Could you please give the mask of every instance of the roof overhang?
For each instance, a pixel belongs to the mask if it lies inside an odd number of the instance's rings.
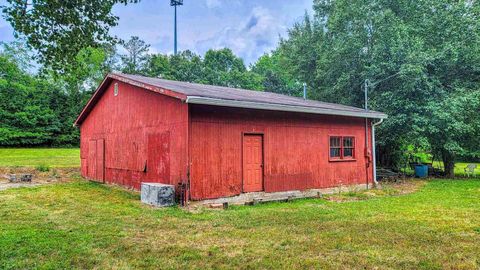
[[[244,101],[220,99],[211,98],[195,96],[188,96],[185,103],[194,104],[199,104],[206,105],[230,107],[254,109],[264,110],[279,111],[294,112],[318,114],[326,115],[330,115],[354,117],[378,119],[383,119],[388,118],[386,114],[374,111],[353,111],[339,110],[324,108],[301,106],[286,105],[282,104],[268,103],[263,103]]]
[[[137,80],[128,78],[119,74],[112,73],[105,76],[105,78],[89,100],[79,115],[74,123],[74,126],[79,126],[87,117],[108,87],[113,80],[136,86],[143,89],[154,92],[184,101],[191,104],[198,104],[229,107],[255,109],[276,111],[295,112],[328,115],[332,115],[352,117],[379,119],[387,118],[386,114],[380,112],[365,110],[359,110],[357,111],[305,106],[291,105],[263,102],[256,102],[213,98],[197,96],[189,96],[164,88],[144,83]]]

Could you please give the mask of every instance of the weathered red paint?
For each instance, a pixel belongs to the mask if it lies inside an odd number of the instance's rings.
[[[238,195],[243,192],[263,190],[267,192],[321,188],[371,182],[372,168],[365,154],[365,119],[359,118],[233,108],[186,104],[181,96],[152,89],[144,89],[145,85],[137,85],[112,78],[101,88],[103,92],[94,96],[96,105],[90,107],[88,114],[82,116],[80,123],[82,175],[89,178],[139,189],[141,182],[157,182],[175,185],[188,182],[190,199],[198,200]],[[260,181],[245,187],[245,136],[256,138],[254,144],[261,145],[261,161],[255,160],[256,166],[262,165]],[[329,160],[329,136],[355,136],[355,158],[345,161]],[[114,95],[114,82],[119,84],[119,96]]]
[[[80,127],[81,133],[81,150],[82,174],[87,178],[101,180],[96,172],[99,168],[98,163],[94,158],[99,147],[93,149],[99,140],[104,140],[105,158],[104,170],[105,174],[104,178],[106,183],[114,183],[134,188],[139,190],[141,182],[155,182],[176,185],[180,182],[187,180],[187,152],[188,106],[175,98],[163,95],[135,86],[117,81],[119,88],[118,96],[113,96],[114,83],[110,83]],[[90,172],[95,170],[95,174]]]
[[[367,183],[366,174],[372,180],[372,171],[367,169],[365,156],[359,153],[364,153],[365,145],[365,119],[306,114],[194,105],[190,108],[191,126],[190,158],[191,162],[191,198],[196,200],[236,195],[242,193],[242,134],[254,133],[263,134],[264,156],[264,191],[271,192],[293,190],[303,190],[313,188],[324,188],[342,185],[363,184]],[[353,135],[356,139],[356,154],[355,159],[344,161],[329,161],[329,135]]]

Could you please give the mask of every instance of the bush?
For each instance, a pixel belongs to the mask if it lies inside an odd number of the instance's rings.
[[[51,169],[50,168],[49,166],[44,164],[41,164],[36,166],[36,170],[40,172],[47,172]]]

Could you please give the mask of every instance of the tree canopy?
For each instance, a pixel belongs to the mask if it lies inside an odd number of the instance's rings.
[[[474,112],[480,111],[478,104],[480,71],[480,4],[475,1],[395,1],[383,0],[377,1],[315,0],[313,19],[308,15],[291,29],[274,54],[282,55],[285,62],[281,67],[288,70],[288,78],[296,78],[308,82],[312,98],[358,106],[363,106],[363,86],[366,79],[371,82],[369,95],[371,108],[385,112],[391,117],[380,128],[379,138],[383,164],[390,166],[399,166],[400,156],[407,146],[414,145],[430,149],[444,160],[448,174],[453,172],[453,164],[456,155],[467,153],[478,153],[479,138],[478,119]]]
[[[5,17],[19,35],[26,37],[27,44],[38,52],[38,60],[53,70],[61,72],[68,71],[75,63],[75,59],[80,51],[87,47],[96,48],[102,47],[107,43],[115,43],[115,38],[110,36],[109,29],[117,24],[119,18],[112,14],[112,7],[116,4],[123,4],[140,2],[137,0],[84,0],[80,1],[66,0],[59,1],[55,0],[6,0],[7,4],[1,7]]]
[[[137,67],[137,74],[174,80],[200,83],[223,86],[256,90],[263,90],[262,80],[262,76],[255,72],[248,70],[242,59],[236,56],[229,48],[217,50],[208,50],[203,57],[188,50],[181,52],[176,55],[152,54],[147,56],[145,68]]]
[[[73,127],[73,123],[83,106],[108,70],[108,55],[105,50],[89,48],[83,50],[77,55],[76,60],[79,64],[73,71],[60,77],[47,73],[33,74],[30,70],[30,65],[24,65],[23,59],[29,59],[28,51],[23,50],[24,46],[21,42],[14,42],[10,44],[4,44],[3,49],[0,54],[0,146],[69,146],[78,145],[79,135],[78,129]]]

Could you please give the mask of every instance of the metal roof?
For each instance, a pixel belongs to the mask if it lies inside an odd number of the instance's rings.
[[[101,94],[104,90],[104,86],[114,79],[156,92],[178,98],[188,103],[230,107],[246,108],[268,110],[297,112],[357,117],[382,119],[388,116],[380,112],[349,106],[312,100],[306,100],[302,98],[294,97],[268,92],[250,90],[209,85],[168,80],[143,76],[117,73],[110,73],[106,77],[78,118],[75,124],[79,124],[90,110],[89,107],[95,104],[96,96]]]

